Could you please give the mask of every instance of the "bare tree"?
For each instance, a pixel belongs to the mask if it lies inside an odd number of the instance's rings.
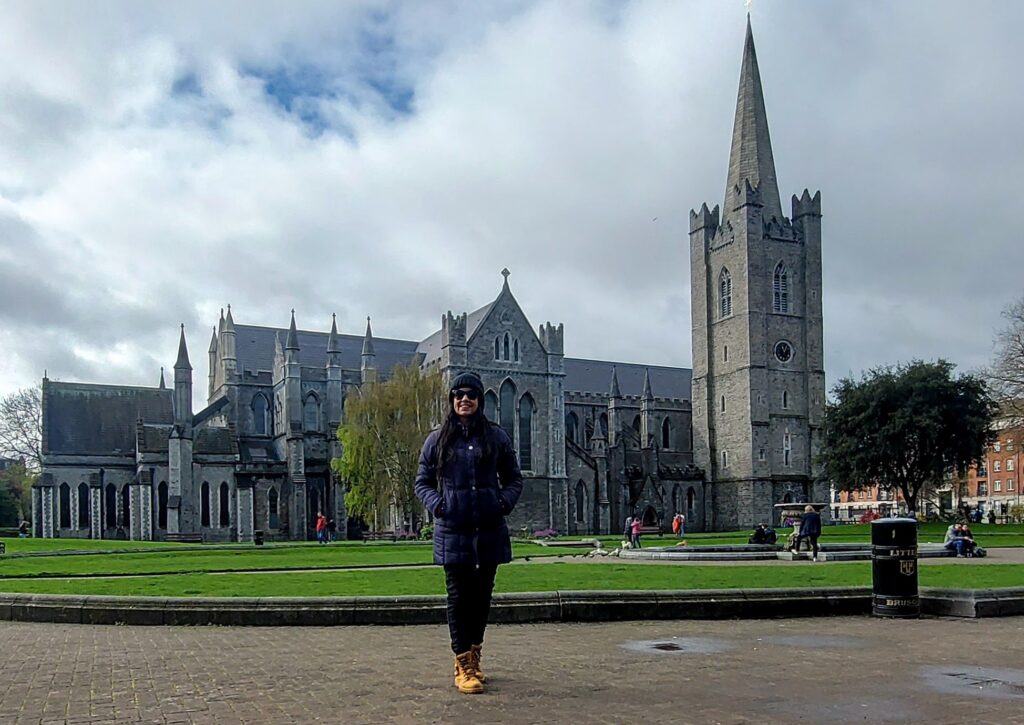
[[[0,455],[21,460],[29,471],[38,472],[42,465],[41,442],[42,421],[41,408],[41,389],[37,386],[19,390],[0,399]]]
[[[995,340],[995,355],[992,363],[985,371],[988,385],[995,399],[1000,402],[1004,414],[1019,423],[1024,420],[1024,298],[1008,306],[1003,312],[1005,326],[997,332]]]

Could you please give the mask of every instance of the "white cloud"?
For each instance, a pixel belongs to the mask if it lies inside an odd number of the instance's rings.
[[[107,4],[102,14],[76,3],[4,5],[6,32],[0,35],[0,264],[0,392],[30,384],[47,368],[53,378],[150,384],[175,355],[178,321],[185,321],[198,381],[203,379],[209,328],[228,301],[238,322],[285,325],[294,306],[300,326],[325,329],[334,310],[344,331],[359,333],[368,313],[378,336],[420,338],[432,332],[444,310],[471,310],[494,298],[507,265],[514,291],[533,322],[563,321],[569,355],[687,366],[690,362],[687,212],[722,197],[743,31],[741,3],[380,3]],[[1015,129],[1024,101],[997,89],[1014,87],[1016,7],[993,3],[968,11],[953,3],[763,3],[754,8],[754,25],[783,199],[807,186],[823,190],[827,367],[831,377],[908,357],[946,357],[970,367],[985,362],[1000,307],[1019,295],[1013,189],[1024,164]]]

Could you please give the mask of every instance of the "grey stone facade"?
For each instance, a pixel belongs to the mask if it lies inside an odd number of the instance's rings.
[[[386,379],[396,364],[414,364],[450,379],[466,369],[480,374],[486,389],[485,410],[512,435],[526,481],[511,527],[575,533],[619,533],[626,517],[640,515],[647,526],[667,529],[675,512],[686,514],[688,531],[735,529],[772,519],[772,504],[790,500],[828,500],[815,463],[824,406],[822,342],[820,195],[793,197],[791,218],[782,216],[754,44],[747,26],[724,210],[702,208],[690,214],[693,369],[565,358],[562,324],[532,327],[511,291],[507,273],[497,298],[474,312],[442,315],[439,329],[421,341],[374,338],[369,321],[363,335],[341,335],[333,319],[329,332],[298,331],[293,313],[287,330],[236,324],[230,306],[214,328],[208,351],[207,407],[192,412],[192,372],[183,328],[171,387],[138,388],[43,381],[44,472],[32,495],[37,536],[160,539],[199,535],[205,540],[251,540],[257,529],[271,539],[309,539],[317,511],[324,511],[345,533],[344,485],[331,472],[330,461],[341,454],[335,432],[344,417],[345,398],[366,382]],[[728,304],[723,308],[722,272],[728,275]]]

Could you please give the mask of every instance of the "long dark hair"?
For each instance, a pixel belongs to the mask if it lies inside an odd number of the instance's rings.
[[[463,422],[452,406],[440,429],[437,446],[438,468],[446,462],[453,456],[453,445],[457,436],[461,434]],[[495,446],[492,433],[492,423],[487,418],[483,410],[483,400],[471,417],[467,427],[470,435],[479,435],[482,440],[482,461],[488,461],[495,453]]]

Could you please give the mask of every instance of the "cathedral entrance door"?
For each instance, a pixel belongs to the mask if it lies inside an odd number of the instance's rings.
[[[642,522],[643,526],[659,526],[660,517],[659,517],[657,512],[653,506],[648,506],[644,511],[642,515]]]

